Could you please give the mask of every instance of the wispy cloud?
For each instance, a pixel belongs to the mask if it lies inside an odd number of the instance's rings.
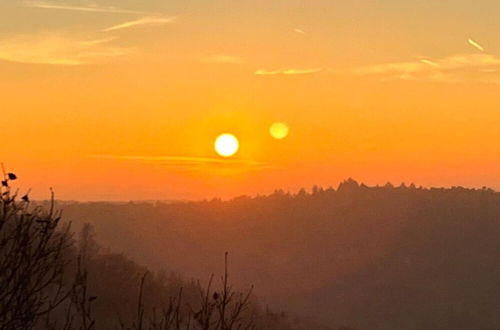
[[[446,81],[453,82],[470,80],[477,81],[497,81],[498,77],[485,76],[484,73],[495,73],[500,67],[500,57],[492,54],[458,54],[434,60],[422,59],[413,61],[403,62],[387,63],[357,68],[353,72],[358,75],[365,75],[378,76],[384,79],[422,80],[439,81]]]
[[[295,28],[294,31],[295,32],[299,34],[305,35],[306,33],[305,31],[301,29]]]
[[[67,10],[75,11],[90,12],[112,13],[135,14],[146,14],[143,12],[137,11],[124,9],[110,6],[100,6],[96,4],[80,5],[74,5],[60,2],[40,1],[23,1],[22,4],[24,7],[44,9]]]
[[[484,48],[475,41],[471,39],[468,39],[468,43],[477,49],[483,52],[484,52]]]
[[[107,38],[97,39],[93,40],[85,41],[80,42],[84,45],[95,45],[104,44],[110,42],[117,39],[115,38],[117,37],[109,37]]]
[[[125,49],[114,47],[108,44],[113,38],[87,40],[75,39],[65,36],[54,34],[40,34],[38,35],[20,35],[10,37],[0,40],[0,60],[23,63],[62,65],[79,65],[93,63],[97,62],[106,58],[121,56],[129,53]]]
[[[213,55],[205,57],[201,60],[206,63],[221,64],[239,64],[244,63],[244,62],[243,58],[237,56],[229,55]]]
[[[223,159],[212,157],[173,156],[147,156],[125,155],[96,154],[98,155],[90,155],[87,157],[111,160],[132,161],[138,161],[160,163],[168,166],[186,168],[190,168],[203,166],[224,167],[240,167],[263,168],[268,168],[269,166],[263,163],[250,160],[234,159]]]
[[[175,17],[167,17],[151,16],[143,17],[135,20],[129,21],[122,23],[103,29],[104,32],[113,31],[139,26],[156,26],[174,23],[178,19]]]
[[[311,74],[320,72],[324,69],[320,68],[312,68],[310,69],[285,69],[273,70],[259,69],[254,72],[255,75],[296,75]]]
[[[431,66],[434,67],[439,67],[439,66],[436,62],[426,59],[421,59],[420,62]]]

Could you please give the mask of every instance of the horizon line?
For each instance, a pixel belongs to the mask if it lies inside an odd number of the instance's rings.
[[[340,181],[336,189],[330,184],[330,186],[312,185],[308,190],[304,187],[286,190],[282,188],[276,188],[271,192],[252,194],[240,194],[225,198],[218,196],[199,198],[174,198],[152,199],[87,199],[55,199],[56,202],[69,203],[103,203],[118,204],[141,203],[153,203],[162,202],[172,204],[176,203],[207,202],[216,200],[223,202],[228,202],[240,198],[264,198],[272,196],[278,193],[282,193],[291,197],[298,197],[302,190],[309,196],[313,196],[315,187],[323,193],[333,191],[337,193],[342,191],[338,190],[346,183],[353,182],[357,184],[356,189],[404,189],[425,191],[436,190],[450,190],[463,189],[471,192],[486,191],[496,194],[500,193],[500,191],[490,187],[485,186],[479,187],[471,187],[458,185],[444,186],[426,186],[403,182],[396,186],[390,182],[384,184],[368,185],[362,182],[359,182],[351,178]],[[34,199],[33,202],[50,202],[50,199]]]

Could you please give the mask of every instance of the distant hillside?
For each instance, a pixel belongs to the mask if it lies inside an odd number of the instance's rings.
[[[232,278],[242,285],[255,283],[257,295],[273,306],[316,317],[334,326],[348,326],[354,329],[500,329],[500,194],[488,189],[473,190],[458,187],[449,189],[429,189],[401,186],[368,187],[348,179],[336,189],[315,188],[310,194],[303,191],[293,195],[280,191],[268,196],[238,198],[228,201],[213,200],[200,202],[111,204],[107,203],[74,203],[64,205],[64,218],[74,221],[76,228],[87,221],[95,226],[98,242],[116,251],[123,251],[141,263],[157,268],[165,267],[194,278],[204,278],[221,268],[221,257],[226,250],[230,252]]]

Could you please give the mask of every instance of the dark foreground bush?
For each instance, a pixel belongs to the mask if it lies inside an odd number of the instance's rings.
[[[20,197],[11,189],[11,182],[17,178],[13,173],[5,173],[1,188],[0,209],[0,330],[23,329],[128,329],[141,330],[196,329],[213,330],[248,329],[313,329],[310,325],[301,326],[297,320],[292,320],[282,313],[275,313],[260,307],[252,293],[252,289],[242,292],[235,290],[229,282],[227,263],[227,253],[224,274],[218,282],[212,276],[206,286],[194,281],[186,281],[173,274],[151,272],[123,255],[104,252],[93,239],[92,226],[84,226],[79,238],[74,238],[69,226],[60,226],[61,213],[54,211],[53,199],[48,209],[32,205],[28,195]]]
[[[48,314],[58,307],[61,303],[69,298],[71,289],[65,281],[65,271],[69,263],[66,253],[72,248],[72,241],[67,228],[58,228],[60,217],[52,208],[47,211],[40,208],[30,208],[29,196],[23,196],[19,202],[16,198],[17,194],[11,192],[10,181],[15,180],[16,176],[11,173],[3,175],[0,206],[0,329],[30,329],[43,316]]]

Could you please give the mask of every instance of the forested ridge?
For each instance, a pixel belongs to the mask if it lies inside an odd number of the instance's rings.
[[[222,267],[220,256],[227,250],[232,257],[232,272],[236,285],[244,287],[254,283],[256,295],[266,304],[308,317],[313,317],[335,327],[347,326],[357,329],[469,329],[473,328],[496,329],[500,327],[500,247],[500,194],[490,189],[442,188],[426,188],[410,185],[369,187],[350,179],[333,188],[315,187],[311,190],[289,193],[279,190],[270,195],[252,197],[244,196],[225,201],[219,199],[192,202],[64,203],[65,216],[76,225],[89,221],[95,227],[97,240],[113,251],[122,251],[154,269],[172,269],[189,278],[204,278]]]

